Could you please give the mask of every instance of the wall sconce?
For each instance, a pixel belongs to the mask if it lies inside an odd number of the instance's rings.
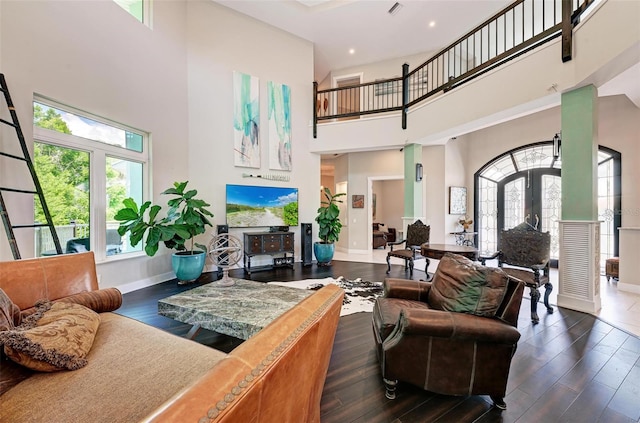
[[[560,156],[561,148],[561,133],[556,133],[553,138],[553,158],[557,160]]]
[[[416,163],[416,181],[418,182],[422,181],[423,177],[423,165],[420,163]]]

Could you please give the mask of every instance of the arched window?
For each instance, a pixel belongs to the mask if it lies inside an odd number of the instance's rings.
[[[511,228],[525,221],[551,234],[551,258],[557,262],[559,252],[558,221],[561,216],[561,157],[553,157],[553,141],[545,141],[520,147],[510,151],[490,161],[475,174],[475,220],[478,234],[478,247],[481,255],[489,255],[498,249],[497,240],[499,231]],[[620,226],[620,153],[601,146],[598,153],[598,217],[601,222],[601,264],[605,263],[606,258],[618,255],[618,234],[616,228]]]

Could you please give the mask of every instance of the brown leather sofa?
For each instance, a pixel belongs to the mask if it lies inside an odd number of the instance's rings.
[[[89,252],[0,263],[0,287],[20,309],[27,312],[41,299],[77,302],[99,311],[100,323],[85,366],[77,370],[42,373],[31,371],[2,357],[0,388],[0,422],[83,422],[126,423],[143,421],[164,422],[320,422],[320,402],[344,292],[335,285],[330,284],[308,297],[228,354],[105,310],[112,310],[121,304],[121,295],[113,288],[99,290],[93,253]]]
[[[516,327],[524,286],[521,281],[511,278],[499,269],[478,265],[459,255],[445,254],[431,282],[387,278],[384,282],[384,295],[376,300],[373,312],[373,332],[388,399],[394,399],[396,386],[400,380],[433,392],[448,395],[490,395],[496,407],[506,409],[504,399],[511,361],[520,335]]]

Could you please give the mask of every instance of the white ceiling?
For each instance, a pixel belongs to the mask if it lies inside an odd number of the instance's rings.
[[[388,12],[395,4],[396,0],[214,0],[218,3],[310,41],[314,44],[315,79],[320,83],[331,71],[444,48],[485,20],[512,2],[505,0],[400,0],[401,6],[394,15]],[[348,53],[350,49],[354,50],[353,54]]]
[[[400,5],[394,14],[388,12],[395,4],[396,0],[213,0],[218,3],[312,42],[314,46],[315,81],[322,82],[330,71],[426,52],[434,52],[447,46],[510,4],[513,0],[399,0]],[[636,64],[600,87],[599,96],[625,94],[640,108],[640,64]],[[348,53],[350,49],[354,50],[353,54]]]

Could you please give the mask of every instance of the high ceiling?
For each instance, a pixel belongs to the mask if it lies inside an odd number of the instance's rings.
[[[504,0],[401,0],[390,14],[396,0],[215,0],[218,3],[310,41],[314,44],[315,80],[322,81],[330,71],[440,49],[447,46],[485,20],[512,2]]]
[[[312,42],[314,46],[315,81],[322,82],[330,71],[426,52],[432,52],[444,48],[511,3],[507,0],[398,0],[298,0],[213,0],[218,3]],[[625,94],[640,108],[640,63],[636,63],[616,77],[599,87],[599,96]]]

